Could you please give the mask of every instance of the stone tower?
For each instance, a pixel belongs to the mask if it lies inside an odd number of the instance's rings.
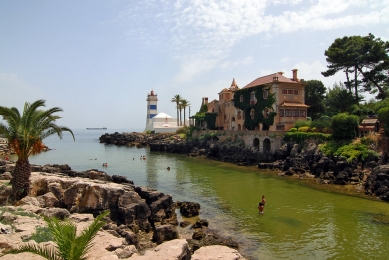
[[[153,90],[147,95],[147,100],[146,98],[147,104],[147,111],[146,126],[145,131],[149,130],[153,130],[152,123],[152,118],[156,116],[157,114],[157,103],[158,99],[157,98],[157,94],[155,94]]]

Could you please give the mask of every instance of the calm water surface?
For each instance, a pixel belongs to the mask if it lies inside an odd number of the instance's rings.
[[[223,235],[232,236],[243,245],[241,249],[244,254],[252,259],[389,259],[389,204],[357,193],[353,188],[348,191],[344,188],[316,184],[314,180],[301,180],[279,177],[270,172],[262,172],[253,167],[242,167],[198,157],[160,153],[150,153],[147,148],[118,147],[99,143],[98,138],[106,131],[112,134],[115,130],[76,130],[76,143],[67,134],[61,142],[57,137],[49,137],[44,143],[54,150],[30,158],[32,164],[68,164],[75,170],[81,171],[93,168],[105,171],[109,174],[117,174],[126,176],[139,186],[145,185],[172,195],[175,201],[194,201],[201,204],[201,218],[209,219],[211,228],[223,229]],[[266,196],[267,202],[264,216],[259,216],[257,207],[262,195]],[[140,155],[145,155],[147,159],[141,160]],[[107,169],[101,165],[108,162]],[[120,133],[128,130],[116,130]],[[166,170],[169,165],[171,170]]]

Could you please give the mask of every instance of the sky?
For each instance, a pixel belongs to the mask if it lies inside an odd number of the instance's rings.
[[[170,101],[177,94],[191,102],[190,115],[195,114],[200,108],[202,97],[208,97],[210,101],[218,98],[219,91],[229,87],[234,77],[239,87],[243,87],[258,77],[282,71],[286,77],[292,77],[292,69],[298,69],[298,78],[306,80],[321,80],[326,87],[332,87],[335,82],[346,81],[342,73],[326,78],[321,75],[327,65],[324,53],[336,38],[356,35],[365,36],[371,33],[385,41],[389,41],[389,0],[171,0],[116,0],[106,1],[84,0],[53,1],[49,0],[2,0],[0,4],[0,106],[15,107],[22,111],[25,103],[42,99],[46,100],[46,109],[59,106],[64,111],[57,114],[63,117],[55,123],[74,129],[84,129],[88,127],[106,127],[110,129],[127,129],[143,131],[146,125],[147,94],[152,90],[158,95],[158,111],[176,117],[175,104]]]

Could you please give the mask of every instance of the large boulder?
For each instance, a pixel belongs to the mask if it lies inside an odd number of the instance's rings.
[[[138,260],[164,260],[168,259],[177,260],[190,260],[191,258],[190,250],[187,241],[184,239],[176,239],[163,243],[155,248],[156,249],[146,251],[144,255],[140,256],[132,256],[131,259]]]
[[[369,195],[374,195],[385,201],[389,201],[389,165],[382,165],[373,169],[365,184],[365,193]]]
[[[191,259],[194,260],[204,260],[215,259],[232,260],[236,260],[240,259],[241,260],[246,259],[235,249],[234,249],[224,246],[216,245],[212,245],[214,246],[208,246],[202,247],[194,252]]]
[[[151,214],[151,220],[154,222],[161,222],[165,219],[171,218],[170,217],[174,214],[175,214],[172,197],[169,195],[164,195],[157,200],[153,202],[150,204]]]
[[[199,203],[191,202],[182,202],[180,206],[180,213],[185,217],[189,217],[198,216],[199,214],[200,209],[200,205]]]
[[[150,204],[157,200],[163,196],[164,196],[164,193],[161,192],[151,188],[143,186],[137,186],[139,187],[135,187],[135,191],[139,194],[141,198],[145,199],[148,204]]]
[[[149,231],[155,222],[162,223],[177,223],[176,217],[171,196],[157,191],[144,188],[137,188],[130,184],[120,184],[104,181],[97,179],[92,180],[78,177],[71,178],[61,175],[37,173],[33,172],[31,178],[31,184],[30,197],[37,197],[34,204],[32,201],[27,203],[37,206],[51,207],[52,206],[60,206],[66,208],[72,213],[91,213],[96,214],[109,209],[111,212],[110,218],[118,224],[125,224],[142,230]],[[139,195],[140,193],[144,198]]]
[[[161,244],[162,242],[171,240],[176,239],[179,237],[178,232],[176,226],[170,225],[162,225],[160,226],[155,227],[153,235],[153,241],[157,243],[157,244]]]

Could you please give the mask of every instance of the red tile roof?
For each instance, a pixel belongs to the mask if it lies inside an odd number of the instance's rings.
[[[244,87],[242,88],[248,88],[256,86],[274,82],[273,78],[276,77],[278,77],[278,82],[290,83],[299,84],[299,83],[301,84],[302,83],[298,81],[296,82],[291,79],[284,76],[280,73],[276,73],[268,75],[267,75],[256,79]]]

